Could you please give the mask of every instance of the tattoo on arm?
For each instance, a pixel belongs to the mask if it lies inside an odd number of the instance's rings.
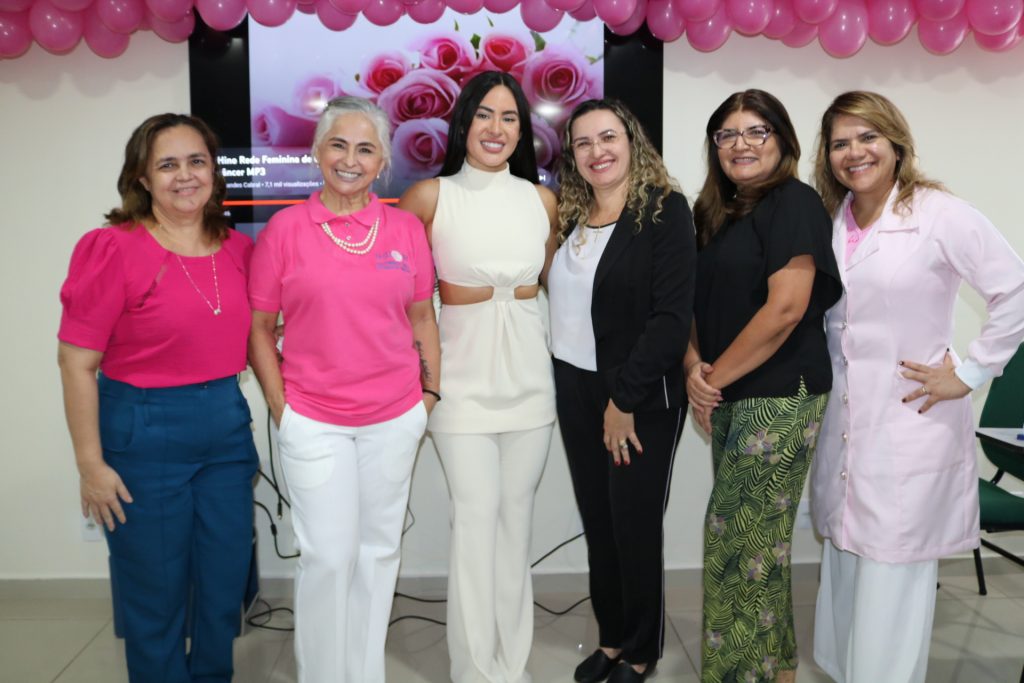
[[[422,342],[415,340],[414,345],[418,353],[421,369],[422,378],[427,382],[431,382],[433,378],[431,374],[430,369],[424,354]]]

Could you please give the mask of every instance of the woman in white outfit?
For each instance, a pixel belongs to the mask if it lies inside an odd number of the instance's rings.
[[[415,184],[403,197],[399,205],[417,215],[426,225],[439,280],[442,396],[428,423],[448,480],[452,531],[447,617],[447,634],[453,682],[523,683],[531,680],[525,670],[533,635],[533,603],[529,556],[534,495],[546,460],[555,414],[553,379],[542,316],[536,300],[540,278],[554,246],[552,227],[557,217],[554,193],[538,184],[529,107],[519,84],[505,72],[484,72],[466,83],[453,111],[445,162],[439,177]]]
[[[924,683],[935,603],[938,558],[976,548],[979,542],[978,480],[970,392],[1000,373],[1024,337],[1024,264],[984,215],[919,174],[910,126],[896,107],[885,97],[868,91],[841,94],[824,113],[817,156],[816,184],[834,218],[833,246],[846,293],[825,317],[834,381],[813,464],[811,487],[813,520],[825,542],[815,626],[814,660],[840,683]],[[952,350],[954,304],[961,281],[967,281],[985,300],[989,317],[962,364]]]

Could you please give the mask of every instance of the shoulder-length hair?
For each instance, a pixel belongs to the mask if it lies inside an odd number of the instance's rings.
[[[799,142],[787,111],[780,101],[771,94],[759,89],[749,89],[731,94],[712,114],[706,126],[705,151],[708,166],[705,182],[694,205],[694,218],[699,246],[705,246],[723,225],[749,214],[767,192],[789,179],[797,177],[801,151]],[[740,188],[727,177],[721,165],[713,136],[732,113],[745,111],[757,114],[769,125],[779,147],[781,159],[774,171],[761,182]]]
[[[834,215],[849,190],[839,182],[832,171],[830,160],[830,149],[833,126],[837,118],[844,115],[861,118],[876,130],[892,144],[897,158],[894,180],[899,189],[893,208],[902,215],[909,215],[912,210],[912,198],[917,188],[928,188],[946,191],[941,183],[926,178],[918,168],[914,141],[907,121],[900,110],[887,98],[877,93],[865,91],[849,91],[838,96],[824,112],[818,137],[815,164],[815,184],[829,213]]]
[[[148,118],[133,131],[126,145],[124,160],[117,186],[121,199],[121,206],[111,209],[105,216],[106,223],[114,225],[127,223],[133,225],[147,218],[153,218],[151,193],[140,183],[149,165],[156,137],[165,130],[180,126],[186,126],[196,131],[203,140],[211,159],[213,179],[212,193],[203,211],[203,231],[211,240],[222,241],[227,235],[229,224],[223,213],[222,205],[226,195],[226,184],[217,161],[218,140],[211,128],[199,118],[182,114],[165,113]]]
[[[653,202],[652,220],[658,221],[665,197],[673,190],[679,191],[679,186],[669,175],[661,156],[648,137],[636,116],[619,100],[612,98],[588,100],[578,105],[567,120],[562,137],[562,156],[560,170],[560,199],[558,207],[559,228],[558,233],[559,241],[563,242],[576,225],[586,222],[594,201],[593,190],[579,172],[572,147],[572,127],[579,118],[594,111],[603,110],[613,113],[623,124],[630,145],[630,159],[626,207],[635,214],[638,231],[648,208]]]
[[[504,86],[512,92],[516,104],[520,131],[520,138],[508,161],[511,174],[535,184],[539,183],[529,103],[519,83],[507,73],[496,71],[486,71],[477,75],[464,85],[455,103],[449,128],[445,157],[439,176],[452,176],[460,171],[466,159],[468,132],[481,102],[494,87]]]

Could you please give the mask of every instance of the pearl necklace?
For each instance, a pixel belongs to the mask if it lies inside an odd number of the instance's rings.
[[[212,266],[213,277],[215,292],[216,306],[213,305],[205,294],[200,290],[180,256],[175,253],[175,256],[187,278],[195,290],[207,305],[215,316],[219,316],[222,313],[221,302],[215,257],[215,254],[211,254],[210,258]]]
[[[380,221],[380,216],[378,216],[364,239],[358,243],[354,243],[343,240],[334,235],[327,221],[320,224],[327,236],[340,248],[345,251],[354,255],[363,255],[369,252],[374,245],[378,232]]]

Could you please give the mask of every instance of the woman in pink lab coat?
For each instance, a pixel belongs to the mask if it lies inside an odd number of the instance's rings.
[[[838,682],[923,683],[925,677],[935,600],[938,558],[973,549],[979,544],[978,479],[970,392],[1000,373],[1024,337],[1024,264],[991,223],[974,208],[919,173],[910,128],[899,110],[882,95],[853,91],[837,97],[822,117],[816,164],[816,184],[834,218],[833,245],[846,293],[825,317],[834,381],[812,472],[812,511],[816,528],[825,539],[815,630],[814,660]],[[952,349],[954,304],[961,281],[966,280],[985,300],[989,317],[962,363]]]

